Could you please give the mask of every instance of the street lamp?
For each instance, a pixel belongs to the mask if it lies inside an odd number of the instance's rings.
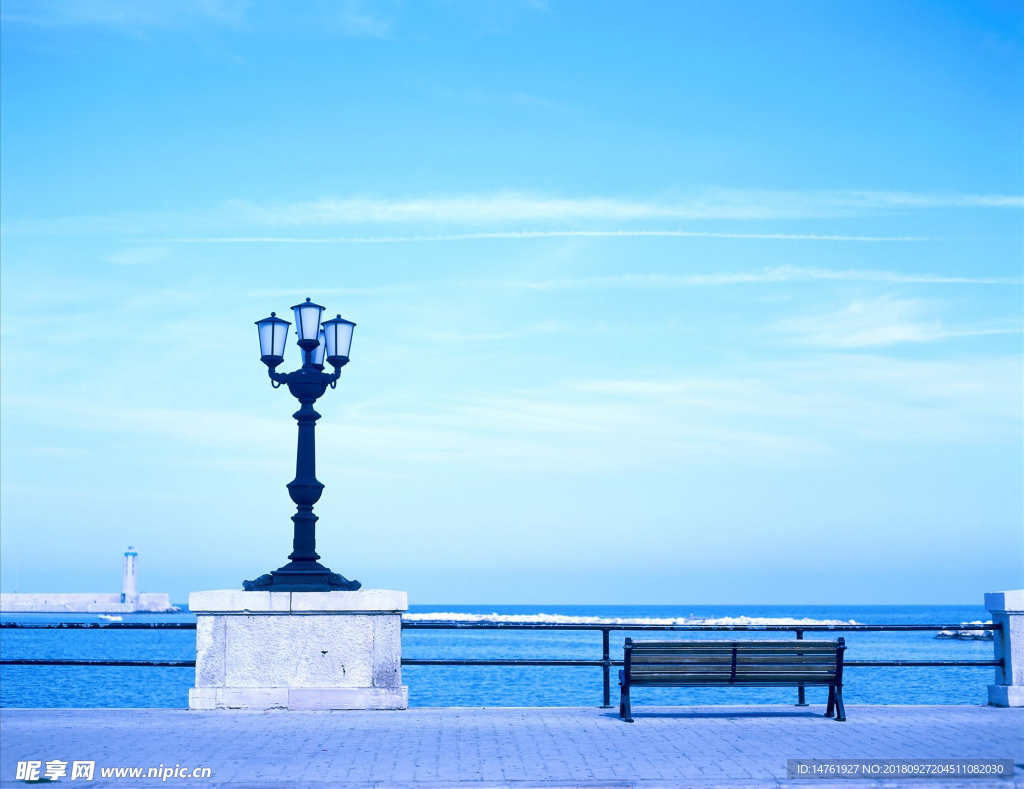
[[[293,307],[298,344],[302,352],[302,368],[290,373],[277,373],[276,368],[282,363],[289,323],[277,317],[275,313],[257,323],[262,360],[268,366],[268,374],[275,389],[285,384],[302,405],[293,416],[298,421],[298,441],[295,479],[287,485],[291,498],[298,508],[292,518],[294,525],[293,548],[287,564],[254,580],[242,582],[246,591],[354,591],[360,588],[360,581],[350,581],[320,564],[315,548],[315,525],[318,518],[312,511],[324,487],[315,477],[315,424],[320,415],[312,407],[314,402],[326,392],[328,386],[335,389],[341,367],[347,364],[354,324],[339,317],[321,323],[323,307],[307,300]],[[334,369],[333,373],[323,373],[325,359]]]

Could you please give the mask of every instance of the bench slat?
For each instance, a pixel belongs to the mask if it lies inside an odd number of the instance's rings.
[[[729,671],[713,671],[709,672],[686,674],[646,674],[635,676],[630,676],[630,684],[650,682],[679,682],[684,683],[695,682],[709,678],[721,680],[727,683],[732,675]],[[811,680],[830,681],[836,674],[813,673],[803,674],[774,674],[765,672],[757,674],[736,673],[736,678],[748,677],[752,680],[776,680],[780,682],[800,682],[799,677],[807,677]]]
[[[744,646],[736,645],[737,650],[744,652],[766,652],[777,653],[806,652],[833,652],[837,649],[835,645],[826,645],[810,644],[805,646],[803,642],[794,642],[794,644],[787,646],[769,644],[769,645]],[[712,652],[730,651],[734,645],[726,644],[703,645],[692,647],[673,647],[665,646],[639,647],[634,646],[633,650],[638,653],[663,653]]]
[[[765,686],[772,685],[792,687],[794,683],[789,678],[783,679],[766,677],[764,678],[750,678],[738,679],[730,682],[727,678],[695,678],[688,680],[664,680],[639,683],[635,684],[631,683],[631,687],[698,687],[713,686],[754,685]],[[800,679],[799,684],[808,685],[828,685],[832,684],[831,680],[809,677]]]
[[[792,685],[797,684],[831,684],[834,680],[834,676],[824,675],[802,675],[782,676],[766,674],[762,675],[738,675],[734,678],[729,674],[722,673],[716,674],[681,676],[672,675],[661,677],[656,676],[640,678],[635,682],[631,679],[631,686],[662,685],[670,685],[734,684],[748,682]]]
[[[779,649],[737,649],[737,654],[755,654],[776,655],[780,656],[801,654],[806,655],[835,655],[837,648],[827,649],[816,649],[812,648],[783,650]],[[732,654],[732,648],[679,650],[633,650],[633,654],[637,656],[650,655],[726,654]]]
[[[740,640],[718,639],[704,639],[696,641],[676,640],[631,640],[633,649],[653,647],[682,648],[724,646],[736,645],[741,648],[766,646],[794,648],[811,646],[836,648],[838,642],[830,641],[798,640]]]
[[[836,655],[745,655],[736,653],[736,663],[743,665],[756,665],[760,663],[767,665],[805,665],[809,664],[836,665]],[[635,665],[661,664],[666,665],[686,665],[696,663],[732,663],[732,654],[727,653],[720,655],[633,655],[631,661]]]
[[[823,676],[832,676],[836,675],[836,669],[822,668],[797,668],[780,670],[767,666],[760,666],[756,668],[741,668],[737,666],[735,672],[731,671],[731,666],[695,666],[689,669],[681,671],[677,668],[658,668],[630,671],[630,676],[691,676],[695,674],[713,674],[717,673],[730,674],[777,674],[781,676],[795,676],[799,674],[819,674]]]
[[[835,655],[836,647],[828,648],[798,648],[785,649],[773,648],[754,649],[744,648],[737,648],[737,654],[756,654],[777,655],[781,656],[793,654],[814,655]],[[732,654],[732,647],[722,647],[710,649],[634,649],[633,654],[637,656],[650,655],[675,655],[698,654]]]
[[[634,676],[642,676],[648,674],[675,674],[682,675],[705,672],[710,673],[718,671],[731,672],[732,668],[731,664],[699,664],[691,666],[682,667],[674,666],[633,666],[630,673]],[[745,666],[737,665],[734,670],[739,673],[743,672],[754,673],[773,673],[786,674],[801,673],[816,674],[821,673],[836,674],[836,666],[823,666],[819,665],[811,666],[778,667],[766,665],[758,666]]]
[[[682,660],[666,659],[631,661],[634,666],[660,665],[684,667],[698,665],[730,665],[733,661],[728,657],[707,657]],[[834,657],[830,660],[822,660],[818,659],[775,661],[768,659],[743,660],[737,656],[736,665],[741,666],[775,665],[780,666],[834,666],[836,662]]]

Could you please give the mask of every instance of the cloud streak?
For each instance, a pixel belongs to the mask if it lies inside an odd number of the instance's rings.
[[[351,465],[353,456],[369,467],[397,474],[426,462],[459,467],[542,470],[554,473],[663,467],[665,463],[749,465],[772,461],[817,462],[825,456],[852,451],[863,441],[892,446],[974,446],[1020,440],[1021,360],[1016,356],[925,362],[856,354],[828,354],[797,362],[767,362],[701,376],[582,379],[562,381],[540,389],[454,395],[409,390],[390,398],[357,402],[342,407],[343,414],[320,427],[323,464]],[[133,407],[72,397],[54,398],[15,394],[4,405],[64,430],[162,437],[174,443],[192,446],[195,456],[207,457],[211,446],[222,459],[259,458],[294,439],[285,420],[229,411],[173,408]]]
[[[776,240],[839,241],[868,242],[911,242],[942,240],[936,237],[895,236],[874,236],[774,233],[750,233],[668,230],[572,230],[550,231],[527,230],[523,231],[504,231],[434,235],[333,237],[329,238],[269,236],[189,237],[146,239],[147,243],[227,244],[355,244],[420,243],[478,240],[523,240],[553,238],[593,237],[665,237]]]
[[[528,281],[507,281],[494,284],[513,289],[542,290],[608,289],[621,288],[674,288],[810,281],[847,281],[922,284],[1023,285],[1024,277],[971,277],[928,274],[910,274],[881,270],[833,269],[815,267],[779,266],[758,271],[679,275],[652,274],[570,278]]]
[[[780,266],[757,271],[678,275],[654,274],[635,274],[538,280],[464,280],[457,282],[429,283],[407,283],[345,288],[314,288],[318,293],[336,295],[387,295],[438,286],[446,288],[458,287],[473,288],[482,287],[534,291],[637,289],[655,289],[709,287],[821,281],[839,281],[908,284],[1011,286],[1024,286],[1024,277],[974,277],[931,274],[911,274],[882,270],[830,269],[815,267]],[[249,297],[304,296],[311,288],[300,288],[250,291]]]
[[[1024,198],[1015,195],[971,194],[949,192],[919,193],[845,190],[802,191],[745,190],[713,188],[691,196],[673,199],[641,200],[601,197],[561,198],[509,191],[487,194],[391,199],[366,197],[332,198],[275,205],[262,205],[241,201],[229,204],[239,216],[257,224],[276,226],[319,226],[359,223],[457,223],[480,224],[514,221],[626,221],[649,220],[747,220],[829,218],[859,216],[915,210],[953,208],[1024,208]]]
[[[160,247],[136,246],[108,255],[105,259],[109,262],[121,265],[132,265],[156,263],[164,261],[169,255],[168,250]]]
[[[861,348],[885,346],[903,343],[927,343],[962,337],[1023,333],[1024,328],[1019,325],[964,326],[952,328],[944,327],[939,318],[927,318],[927,303],[913,299],[900,299],[887,296],[876,299],[853,302],[839,311],[804,316],[779,323],[778,329],[797,335],[802,343],[839,348]]]
[[[771,221],[878,216],[940,210],[1018,210],[1024,208],[1024,197],[996,194],[874,192],[842,190],[795,192],[760,190],[730,190],[714,188],[690,196],[653,199],[631,199],[612,197],[556,197],[509,191],[476,194],[430,196],[395,199],[363,196],[270,204],[236,200],[200,210],[125,212],[89,216],[4,218],[4,233],[120,233],[146,243],[393,243],[561,237],[679,237],[843,241],[912,241],[939,240],[931,237],[775,232],[640,227],[635,222]],[[353,236],[292,236],[267,229],[381,226],[410,226],[416,229],[391,235],[364,232]],[[144,234],[174,235],[168,239],[140,238]],[[426,227],[445,228],[437,232],[425,231]],[[524,222],[534,224],[534,228],[521,229]],[[606,230],[609,222],[619,226]]]

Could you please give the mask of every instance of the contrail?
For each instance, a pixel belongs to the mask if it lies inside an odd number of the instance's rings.
[[[505,239],[535,239],[567,237],[665,237],[776,240],[837,241],[862,242],[906,242],[941,241],[941,237],[896,236],[858,236],[811,234],[755,233],[665,230],[567,230],[563,231],[509,231],[420,236],[329,237],[325,238],[254,236],[232,237],[184,237],[128,240],[135,243],[244,244],[264,243],[279,244],[361,244],[446,242],[472,240]]]
[[[881,270],[828,269],[811,267],[780,266],[756,271],[679,275],[649,274],[515,281],[469,280],[441,283],[445,287],[483,287],[528,290],[584,290],[626,288],[678,288],[744,285],[826,280],[948,285],[1024,285],[1024,277],[972,277],[929,274],[910,274]],[[428,287],[428,283],[404,283],[380,286],[324,289],[319,287],[318,292],[336,295],[372,294],[392,293],[399,290]],[[255,291],[248,296],[266,296],[303,295],[309,288]]]

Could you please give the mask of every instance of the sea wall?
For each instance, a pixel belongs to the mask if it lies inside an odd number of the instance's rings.
[[[121,594],[111,593],[88,594],[76,593],[0,593],[0,612],[7,613],[104,613],[169,612],[179,610],[170,603],[169,595],[165,593],[140,593],[137,604],[121,603]]]

